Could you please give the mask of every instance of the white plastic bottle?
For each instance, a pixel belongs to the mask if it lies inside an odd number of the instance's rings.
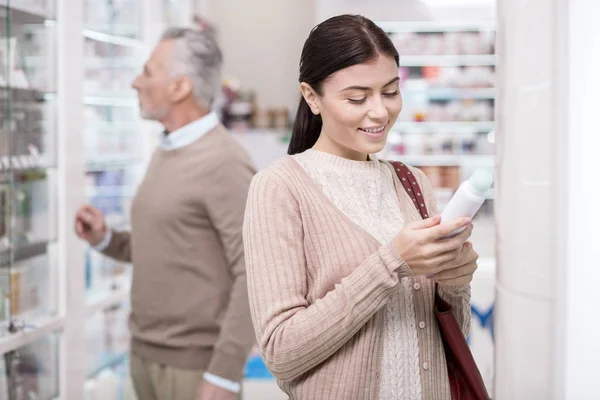
[[[458,218],[467,217],[473,217],[486,199],[487,193],[491,187],[493,182],[493,177],[491,172],[486,169],[477,169],[468,180],[461,184],[441,214],[441,223],[448,222]],[[449,237],[454,236],[466,228],[460,228],[450,233]]]

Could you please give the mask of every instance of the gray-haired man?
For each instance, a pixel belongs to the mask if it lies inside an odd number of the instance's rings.
[[[132,204],[131,232],[115,231],[107,227],[100,211],[86,204],[79,210],[75,222],[77,234],[107,256],[133,264],[130,328],[132,334],[131,373],[139,400],[224,400],[237,399],[244,365],[254,339],[248,303],[242,237],[243,214],[249,185],[255,171],[249,157],[224,129],[210,106],[220,88],[222,57],[212,32],[176,28],[166,32],[132,85],[138,92],[141,112],[144,118],[158,121],[166,128],[161,144],[154,154]]]

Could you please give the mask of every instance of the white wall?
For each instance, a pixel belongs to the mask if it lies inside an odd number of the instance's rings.
[[[429,20],[433,18],[428,7],[415,0],[317,0],[317,20],[322,21],[333,16],[346,13],[363,15],[373,20],[397,21],[408,20]]]
[[[295,110],[299,98],[298,79],[298,64],[303,44],[314,24],[315,18],[313,1],[285,0],[256,0],[252,1],[242,0],[200,0],[199,9],[203,11],[219,31],[219,38],[224,54],[224,75],[239,79],[244,87],[255,88],[259,96],[258,100],[260,105],[269,106],[286,106]]]
[[[555,201],[555,191],[559,183],[552,145],[561,136],[554,119],[559,111],[554,101],[560,79],[556,61],[560,50],[550,45],[557,39],[555,5],[545,0],[523,2],[519,0],[500,0],[498,11],[498,64],[497,131],[496,153],[498,168],[498,196],[496,207],[498,260],[495,332],[496,344],[496,366],[495,399],[553,399],[552,379],[555,354],[553,347],[555,337],[552,328],[556,323],[554,307],[556,299],[556,274],[560,266],[556,259],[557,239],[556,217],[560,212]]]
[[[344,13],[360,14],[377,21],[398,21],[455,20],[467,21],[494,20],[495,16],[495,0],[489,0],[360,0],[316,0],[317,6],[317,20],[321,21],[332,16]]]
[[[598,244],[600,217],[597,204],[600,193],[598,182],[600,138],[597,133],[597,91],[600,86],[600,48],[591,41],[600,35],[600,3],[586,0],[501,0],[499,8],[499,75],[497,160],[499,164],[499,197],[496,207],[499,263],[497,285],[495,399],[548,399],[585,400],[598,398],[598,361],[600,357],[600,326],[593,307],[600,302],[600,248]]]
[[[600,350],[600,322],[593,307],[600,303],[600,293],[598,286],[600,279],[600,249],[598,245],[600,220],[598,205],[600,194],[598,175],[600,168],[600,137],[598,133],[598,90],[600,86],[600,48],[595,40],[600,36],[600,25],[598,21],[600,6],[599,1],[579,0],[560,0],[561,7],[559,12],[565,20],[561,26],[556,27],[566,38],[566,51],[561,58],[563,63],[568,63],[564,80],[567,91],[559,99],[563,105],[559,110],[565,122],[564,140],[556,144],[559,153],[566,153],[566,164],[561,164],[562,178],[569,184],[561,185],[559,193],[565,200],[564,231],[563,236],[566,240],[566,264],[558,279],[561,289],[558,305],[562,314],[557,317],[557,325],[561,327],[558,348],[563,358],[560,363],[558,380],[563,382],[563,391],[557,393],[556,398],[590,400],[599,398],[598,381]]]

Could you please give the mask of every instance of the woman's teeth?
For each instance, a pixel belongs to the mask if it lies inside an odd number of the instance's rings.
[[[385,126],[381,126],[383,127],[375,128],[369,128],[371,129],[361,128],[361,130],[362,130],[369,133],[378,133],[382,132],[385,128]]]

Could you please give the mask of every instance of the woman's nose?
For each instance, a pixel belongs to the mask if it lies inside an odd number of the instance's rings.
[[[383,122],[387,119],[388,115],[388,111],[386,106],[381,98],[377,98],[372,102],[371,107],[368,113],[369,118],[375,121]]]

